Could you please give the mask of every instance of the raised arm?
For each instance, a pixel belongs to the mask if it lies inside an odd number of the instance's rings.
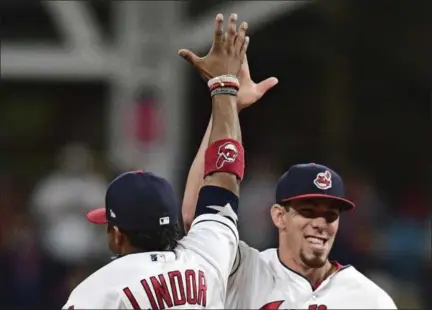
[[[213,117],[211,117],[201,144],[192,164],[188,175],[183,199],[182,210],[182,214],[185,227],[185,230],[188,231],[194,218],[196,205],[198,198],[199,191],[204,183],[204,158],[205,152],[209,144],[210,132],[212,125],[212,121]],[[277,84],[278,80],[274,77],[264,80],[257,84],[254,83],[251,78],[247,58],[245,55],[239,75],[240,87],[237,97],[237,108],[238,112],[258,101],[266,92]],[[210,77],[205,74],[204,69],[197,67],[204,79],[208,80]],[[193,56],[189,56],[186,60],[193,59]],[[189,51],[185,51],[186,55],[188,55]]]
[[[212,125],[212,117],[210,117],[209,123],[197,153],[193,161],[188,174],[186,185],[183,198],[182,207],[182,216],[184,225],[186,231],[189,231],[190,227],[194,218],[197,200],[198,200],[198,195],[201,188],[204,183],[204,162],[205,152],[209,144],[210,134],[211,129]]]
[[[180,241],[180,245],[187,251],[199,254],[204,260],[219,276],[223,283],[227,283],[229,274],[231,270],[236,256],[239,239],[237,227],[237,212],[239,200],[239,186],[244,174],[244,155],[236,99],[239,87],[238,76],[243,58],[247,48],[249,39],[245,36],[247,27],[247,23],[243,23],[239,26],[238,33],[236,27],[237,17],[234,13],[230,18],[226,35],[223,34],[223,16],[219,13],[215,22],[215,36],[213,45],[208,55],[203,58],[199,58],[192,53],[184,55],[184,51],[179,51],[195,65],[199,64],[213,78],[207,83],[211,94],[213,119],[209,135],[208,146],[203,155],[203,185],[199,191],[194,218],[188,235]]]
[[[232,14],[228,23],[227,31],[224,35],[223,24],[223,16],[218,14],[215,21],[215,33],[212,47],[207,56],[200,58],[188,50],[181,50],[179,54],[194,65],[205,79],[211,79],[208,83],[212,98],[212,120],[208,131],[208,143],[205,136],[200,149],[200,155],[193,166],[197,167],[203,162],[200,173],[204,178],[201,184],[197,182],[199,188],[202,184],[207,187],[217,187],[227,190],[237,196],[239,195],[239,185],[243,176],[244,164],[244,154],[241,139],[241,131],[238,117],[237,98],[239,83],[238,77],[240,72],[241,65],[245,56],[249,40],[246,36],[247,23],[243,22],[237,31],[237,14]]]

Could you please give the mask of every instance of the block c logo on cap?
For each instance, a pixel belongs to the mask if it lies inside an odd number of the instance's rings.
[[[331,174],[330,171],[326,170],[327,171],[318,173],[316,177],[313,182],[319,189],[325,190],[331,188],[332,186]]]

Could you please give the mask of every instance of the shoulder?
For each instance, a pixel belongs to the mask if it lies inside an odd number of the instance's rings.
[[[239,243],[239,249],[241,253],[247,254],[258,257],[260,254],[260,252],[256,249],[250,246],[245,242],[240,240]]]
[[[116,270],[118,270],[120,265],[118,260],[114,260],[96,271],[89,276],[78,285],[71,293],[69,299],[73,302],[79,302],[83,300],[97,300],[104,299],[104,296],[113,295],[118,295],[116,291],[116,287],[115,283],[119,283],[111,281],[118,277],[112,276],[117,274]]]
[[[357,286],[354,288],[361,290],[364,296],[369,300],[374,303],[376,308],[381,309],[395,309],[397,308],[393,300],[389,294],[385,290],[379,286],[365,275],[350,265],[344,273],[346,277],[349,277],[349,281],[345,281],[351,286]]]
[[[275,248],[271,248],[260,252],[260,255],[261,259],[268,263],[271,261],[276,259],[277,257],[277,249]]]
[[[90,275],[79,284],[77,285],[70,295],[71,298],[77,297],[88,294],[93,294],[100,289],[101,285],[104,289],[106,285],[106,283],[101,279],[104,274],[106,274],[106,269],[110,269],[109,267],[112,263],[109,264],[99,269]]]
[[[238,254],[238,258],[240,261],[240,263],[246,262],[249,264],[255,264],[260,265],[265,264],[268,262],[267,261],[263,255],[263,252],[261,252],[245,243],[244,241],[240,241],[239,244]]]
[[[260,252],[256,248],[251,247],[241,240],[239,243],[239,256],[241,262],[248,261],[261,267],[266,268],[270,265],[271,262],[277,259],[277,248],[271,248]]]
[[[262,258],[262,253],[256,249],[249,246],[244,242],[240,240],[236,263],[234,264],[233,269],[228,282],[228,290],[227,301],[225,306],[229,309],[240,308],[258,308],[263,304],[267,295],[273,287],[274,281],[273,273],[266,260]]]
[[[258,271],[262,275],[268,274],[270,272],[269,263],[271,254],[267,256],[263,253],[268,251],[260,252],[254,248],[247,245],[244,241],[240,241],[237,255],[232,274],[231,275],[235,274],[237,270],[241,269],[243,270],[247,269],[249,274],[253,274],[254,270]]]

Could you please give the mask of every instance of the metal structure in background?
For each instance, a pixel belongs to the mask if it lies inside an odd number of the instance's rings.
[[[64,39],[63,47],[25,44],[13,45],[3,42],[1,49],[1,74],[3,79],[8,78],[72,80],[109,80],[111,84],[110,108],[108,117],[109,125],[109,144],[112,163],[121,169],[129,169],[133,167],[143,167],[148,170],[156,171],[176,183],[176,167],[184,152],[181,147],[184,140],[184,129],[188,113],[183,109],[185,100],[184,65],[177,59],[176,50],[183,47],[199,50],[208,45],[212,37],[212,20],[216,12],[224,13],[237,12],[256,29],[310,1],[246,1],[225,3],[196,20],[186,21],[183,1],[124,1],[112,2],[115,34],[114,44],[107,45],[87,3],[80,1],[47,1],[42,3],[49,12]],[[147,88],[156,90],[156,97],[162,109],[166,131],[164,137],[149,147],[143,146],[125,133],[125,122],[133,117],[136,91]]]

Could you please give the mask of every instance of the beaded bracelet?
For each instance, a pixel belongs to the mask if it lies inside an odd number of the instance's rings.
[[[232,75],[223,75],[210,79],[208,82],[208,86],[211,90],[215,84],[220,84],[223,88],[225,83],[230,83],[230,85],[235,85],[237,89],[241,86],[237,77]]]

